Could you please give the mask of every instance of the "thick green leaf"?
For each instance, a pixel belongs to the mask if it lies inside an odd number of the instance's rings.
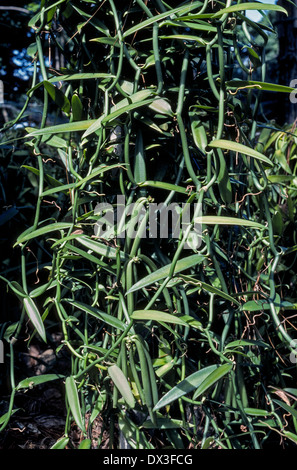
[[[58,185],[56,184],[54,188],[46,189],[48,190],[43,191],[42,196],[45,196],[59,192],[63,192],[67,194],[69,189],[76,188],[77,188],[95,178],[100,175],[104,174],[105,172],[113,170],[115,168],[117,168],[122,165],[116,164],[112,165],[101,165],[95,169],[92,173],[76,182],[77,183],[71,183],[63,185]]]
[[[37,46],[36,42],[34,42],[29,45],[27,49],[27,53],[30,57],[34,58],[35,54],[36,55],[38,48],[37,50]]]
[[[268,300],[258,299],[260,300],[253,301],[249,301],[242,305],[241,309],[244,311],[256,312],[258,311],[265,310],[269,310],[269,302],[266,301]]]
[[[69,183],[71,184],[60,185],[56,185],[52,188],[46,189],[48,190],[43,191],[41,195],[42,197],[57,193],[62,192],[65,194],[69,194],[69,190],[76,187],[77,185],[77,183]]]
[[[58,439],[55,444],[50,448],[52,449],[65,449],[69,441],[69,437],[63,437],[59,439]]]
[[[294,175],[267,175],[267,178],[270,182],[278,184],[281,183],[287,183],[293,181],[295,177]]]
[[[0,417],[0,425],[1,425],[6,421],[8,417],[13,415],[13,414],[19,410],[19,408],[15,409],[13,409],[10,414],[9,412],[8,412],[4,414],[1,416]]]
[[[251,148],[239,143],[231,141],[220,139],[218,140],[214,140],[208,144],[209,147],[214,148],[219,148],[224,150],[228,150],[244,154],[251,157],[264,162],[265,163],[270,166],[273,166],[273,163],[265,156],[259,152]]]
[[[296,397],[297,399],[297,390],[296,388],[286,387],[287,388],[282,389],[286,392]]]
[[[144,114],[140,112],[135,112],[134,115],[134,117],[152,129],[157,132],[164,135],[165,133],[153,120]]]
[[[172,361],[167,363],[166,363],[158,368],[155,373],[158,377],[162,377],[166,374],[174,367],[174,363]]]
[[[91,250],[99,255],[112,259],[116,259],[118,250],[117,249],[107,245],[95,239],[87,238],[86,236],[82,236],[77,238],[77,241],[90,250]],[[126,260],[129,258],[128,257],[123,251],[119,251],[119,256],[122,261]]]
[[[123,37],[124,38],[125,38],[139,30],[147,27],[153,24],[154,23],[162,20],[169,16],[171,16],[175,14],[182,14],[187,13],[198,7],[201,7],[201,3],[200,1],[196,1],[186,5],[171,9],[171,10],[154,16],[154,17],[148,19],[137,24],[124,32]]]
[[[34,376],[26,378],[19,382],[16,388],[17,390],[25,388],[31,388],[38,385],[49,382],[50,381],[56,380],[64,378],[64,375],[56,374],[44,374],[42,375]]]
[[[161,429],[179,429],[184,427],[184,422],[181,420],[170,418],[157,418],[155,423],[152,423],[154,422],[147,420],[140,426],[146,429],[156,429],[154,428]],[[190,424],[191,427],[194,424]]]
[[[297,444],[297,434],[295,434],[289,431],[285,430],[283,430],[283,434],[292,441],[296,444]]]
[[[187,323],[187,325],[197,329],[203,330],[202,323],[195,319],[193,316],[189,315],[181,315],[179,318],[185,322]]]
[[[248,340],[240,339],[238,340],[232,341],[225,346],[226,350],[227,349],[238,347],[249,346],[253,346],[269,348],[271,347],[266,343],[262,341],[258,340]]]
[[[248,53],[250,59],[254,66],[255,67],[259,67],[261,64],[261,60],[259,56],[256,52],[252,47],[246,47],[246,49]]]
[[[53,83],[65,81],[70,81],[91,80],[95,80],[100,78],[105,79],[111,80],[116,77],[115,76],[111,74],[103,73],[76,73],[72,74],[60,75],[52,77],[47,80],[48,83]],[[34,91],[40,87],[46,82],[42,81],[36,85],[29,90],[28,89],[27,95],[29,95]]]
[[[23,232],[18,238],[14,246],[15,246],[24,242],[40,236],[46,235],[49,233],[54,232],[59,230],[63,230],[72,227],[73,225],[72,223],[64,222],[59,222],[45,226],[42,227],[36,230],[28,232],[28,231]]]
[[[81,101],[78,95],[77,94],[73,94],[71,101],[71,106],[73,117],[73,121],[79,121],[82,119],[83,111],[83,106]]]
[[[11,323],[5,330],[3,334],[2,332],[2,338],[4,338],[8,343],[12,340],[11,339],[15,333],[18,325],[19,323],[17,322],[13,322],[15,323]]]
[[[263,310],[268,310],[270,309],[270,305],[267,299],[259,299],[257,300],[253,300],[245,302],[241,307],[242,310],[246,311],[255,312]],[[273,303],[278,313],[283,306],[283,304],[279,295],[280,294],[276,294],[276,297]],[[294,304],[289,303],[288,306],[289,309],[294,308]],[[286,307],[286,303],[284,301],[284,307]]]
[[[86,25],[84,24],[89,23],[96,29],[107,36],[111,36],[108,28],[105,23],[99,20],[97,14],[97,17],[95,17],[93,11],[92,14],[91,14],[84,11],[79,8],[78,7],[75,3],[76,2],[71,2],[71,7],[78,12],[81,17],[89,19],[87,21],[83,21],[77,25],[77,30],[80,32],[82,28]],[[94,3],[93,1],[87,0],[82,0],[85,2],[90,3]]]
[[[253,87],[256,90],[270,91],[275,92],[290,93],[296,89],[294,88],[274,83],[263,82],[259,81],[255,81],[249,80],[251,81],[243,80],[230,80],[232,81],[227,81],[226,84],[227,89],[241,89]]]
[[[225,8],[224,8],[213,15],[213,18],[219,17],[225,14],[242,11],[251,10],[255,10],[259,11],[264,10],[269,10],[276,11],[284,13],[288,15],[287,11],[282,7],[278,5],[266,3],[257,2],[251,3],[238,3],[229,7]]]
[[[46,342],[46,334],[44,325],[40,314],[33,300],[28,296],[23,299],[24,307],[33,325],[42,339]]]
[[[127,293],[130,293],[138,290],[166,278],[169,274],[171,268],[171,264],[169,264],[151,273],[136,283]],[[203,262],[205,258],[204,256],[195,254],[185,258],[178,260],[175,267],[174,274],[184,271],[199,264]]]
[[[129,384],[127,379],[121,369],[115,364],[111,365],[113,366],[108,367],[108,372],[112,380],[124,399],[128,405],[129,407],[133,409],[135,405],[135,400],[133,395]]]
[[[63,111],[66,113],[70,113],[70,104],[69,100],[60,89],[53,85],[49,82],[48,81],[44,81],[44,86],[50,96],[57,105]]]
[[[207,449],[215,442],[215,438],[213,437],[207,437],[204,442],[204,443],[201,448],[202,450],[206,450]]]
[[[116,276],[116,270],[112,268],[109,264],[105,262],[91,254],[79,248],[74,245],[69,244],[71,243],[66,243],[66,247],[73,252],[78,254],[86,259],[87,259],[93,263],[100,265],[105,270],[111,274]],[[65,237],[64,241],[60,240],[58,241],[61,242],[65,241],[66,237]]]
[[[105,73],[100,73],[97,72],[93,73],[83,73],[65,74],[53,77],[52,77],[47,81],[51,83],[63,81],[86,80],[95,80],[99,78],[106,79],[111,79],[115,78],[115,76],[111,74]]]
[[[174,35],[168,35],[160,36],[161,39],[170,39],[186,41],[198,43],[196,46],[196,48],[198,44],[202,46],[204,46],[208,43],[206,41],[199,37],[190,35],[182,34],[176,34]]]
[[[211,285],[186,275],[179,275],[176,279],[180,278],[186,282],[188,284],[193,284],[207,291],[217,295],[220,297],[238,305],[239,306],[240,304],[236,299],[217,288]]]
[[[105,116],[103,115],[90,126],[83,135],[82,138],[88,137],[90,134],[94,133],[107,123],[111,124],[110,123],[117,118],[123,114],[134,110],[144,106],[148,105],[152,102],[154,98],[143,100],[143,98],[139,98],[139,101],[133,101],[133,95],[130,96],[132,103],[125,106],[119,106],[113,111],[109,114]],[[148,89],[143,91],[149,91]]]
[[[284,402],[281,401],[273,398],[272,401],[277,404],[289,413],[296,419],[297,419],[297,409],[296,409],[291,406],[290,406]]]
[[[186,16],[178,17],[173,21],[166,20],[164,21],[160,24],[160,29],[164,26],[168,26],[183,27],[192,30],[211,32],[216,33],[218,29],[214,26],[209,25],[211,24],[205,22],[201,23],[195,22],[188,22],[184,20],[198,18],[199,15],[189,15],[191,16]],[[225,30],[225,34],[230,34],[231,32],[232,31]]]
[[[23,299],[27,297],[27,295],[26,293],[17,281],[10,281],[0,275],[0,279],[1,279],[5,282],[6,282],[13,292],[17,295],[19,299]]]
[[[66,378],[65,386],[66,394],[71,411],[74,419],[79,428],[84,432],[84,423],[82,417],[81,409],[76,384],[74,379],[73,376],[71,376]]]
[[[62,149],[63,148],[67,148],[67,144],[66,140],[60,137],[53,135],[43,135],[41,138],[41,142],[53,147]],[[26,127],[25,129],[28,134],[29,134],[35,131],[37,129],[30,127]],[[23,167],[26,167],[26,165],[23,165]]]
[[[288,165],[286,154],[285,156],[286,148],[288,146],[284,146],[284,148],[276,150],[273,157],[276,162],[280,164],[283,170],[287,173],[292,174],[292,173],[289,163]]]
[[[131,94],[130,95],[130,91],[134,91],[133,90],[133,84],[130,82],[125,81],[124,88],[127,88],[127,92],[129,92],[129,97],[121,100],[111,107],[110,112],[112,114],[117,111],[126,107],[131,104],[136,103],[138,103],[147,99],[148,98],[152,98],[152,100],[156,100],[155,94],[154,89],[143,89]],[[131,84],[132,86],[131,90],[130,90]]]
[[[108,165],[103,164],[94,169],[89,175],[81,179],[77,184],[78,187],[82,185],[96,177],[100,175],[100,176],[104,174],[105,172],[110,171],[116,168],[122,167],[124,166],[118,163],[114,163],[116,164]]]
[[[154,411],[166,406],[179,398],[189,393],[195,389],[197,389],[212,372],[219,368],[219,365],[212,365],[204,368],[192,374],[185,379],[180,382],[165,394],[158,402],[154,407]]]
[[[63,187],[62,183],[54,178],[50,175],[46,174],[44,174],[44,177],[48,184],[49,184],[52,186],[60,188]],[[39,170],[33,167],[25,165],[22,165],[22,168],[24,168],[36,175],[39,176],[40,173]]]
[[[265,226],[252,220],[242,219],[238,219],[234,217],[214,216],[202,216],[194,219],[196,223],[210,225],[231,225],[248,227],[261,229],[262,230],[267,230]]]
[[[208,145],[208,141],[205,127],[202,123],[197,114],[193,112],[189,112],[189,115],[191,123],[191,129],[194,141],[197,148],[203,152],[205,152],[206,146]]]
[[[173,112],[171,106],[168,101],[162,98],[159,98],[157,96],[151,104],[149,104],[148,108],[156,112],[157,113],[166,115],[173,116]]]
[[[45,8],[43,8],[35,15],[31,18],[28,24],[28,26],[33,28],[34,29],[38,29],[38,27],[36,25],[36,23],[42,15],[43,15],[48,11],[52,9],[56,6],[60,4],[65,2],[65,0],[59,0],[54,3],[51,3],[51,5]]]
[[[110,37],[100,37],[96,38],[90,39],[90,42],[98,42],[102,44],[111,45],[109,46],[120,48],[120,44],[118,38]]]
[[[72,122],[57,125],[35,130],[26,136],[28,138],[38,136],[40,135],[45,136],[53,134],[73,132],[84,131],[90,127],[90,126],[96,122],[96,120],[86,120],[82,121]]]
[[[175,191],[183,194],[188,195],[187,189],[182,187],[183,186],[176,185],[169,183],[158,181],[144,181],[139,183],[138,183],[140,187],[146,187],[146,186],[154,188],[162,189],[170,191]]]
[[[138,310],[133,312],[130,318],[136,320],[140,320],[144,321],[153,320],[160,322],[178,324],[185,326],[189,325],[181,318],[175,315],[166,313],[161,311],[153,310]]]
[[[266,426],[270,428],[274,428],[274,430],[277,426],[277,422],[275,418],[273,417],[274,418],[270,419],[269,418],[264,421],[264,420],[259,421],[261,422],[256,422],[255,421],[254,426]]]
[[[117,318],[111,315],[101,311],[98,309],[94,307],[92,307],[87,304],[83,303],[70,299],[66,299],[64,300],[70,303],[70,304],[83,311],[91,315],[112,326],[123,331],[125,330],[125,326],[123,322]]]
[[[84,439],[80,444],[78,448],[79,449],[90,449],[92,444],[92,443],[91,439]]]
[[[209,388],[213,385],[224,376],[232,369],[233,365],[234,364],[227,363],[222,365],[215,370],[211,372],[208,376],[198,387],[193,396],[194,401],[195,400]]]

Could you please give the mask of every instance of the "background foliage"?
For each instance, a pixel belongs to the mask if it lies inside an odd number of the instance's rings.
[[[115,1],[63,0],[40,3],[28,24],[35,34],[27,50],[35,70],[21,116],[4,124],[1,155],[7,178],[14,176],[8,197],[3,184],[2,197],[6,205],[0,219],[10,237],[3,237],[2,246],[14,254],[3,260],[1,282],[14,308],[2,314],[1,335],[5,342],[9,382],[1,385],[10,389],[10,404],[0,420],[4,431],[20,397],[30,389],[57,381],[64,391],[66,416],[64,433],[54,447],[76,447],[69,435],[73,421],[80,433],[82,446],[102,446],[103,431],[96,443],[92,440],[94,423],[100,417],[109,433],[109,447],[156,448],[261,448],[280,443],[284,448],[296,446],[296,363],[295,359],[296,259],[296,133],[294,124],[282,128],[267,118],[260,99],[280,92],[286,101],[294,89],[266,81],[266,46],[274,31],[267,15],[259,25],[245,16],[248,9],[259,9],[259,4],[161,1]],[[94,237],[95,222],[101,222],[95,206],[103,201],[116,205],[116,195],[124,195],[126,203],[135,202],[135,211],[151,202],[175,202],[188,208],[196,201],[202,204],[203,241],[198,249],[186,250],[184,246],[191,224],[178,240],[172,237],[153,239],[148,236],[147,216],[135,226],[134,213],[126,215],[127,227],[137,231],[136,239],[127,233],[125,239]],[[66,356],[66,368],[58,371],[56,363],[35,375],[25,377],[18,356],[33,344],[52,348],[56,357]],[[33,99],[41,100],[43,106],[40,120],[28,122],[27,109]],[[264,7],[285,15],[283,8],[268,4]],[[15,129],[15,123],[25,123],[26,133]],[[14,185],[24,185],[15,195]],[[198,216],[192,212],[192,226]]]

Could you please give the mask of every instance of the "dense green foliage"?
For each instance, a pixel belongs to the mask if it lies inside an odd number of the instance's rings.
[[[14,321],[6,319],[0,331],[9,348],[11,398],[9,411],[1,420],[4,429],[13,410],[15,396],[38,384],[60,380],[64,387],[67,412],[65,434],[55,446],[62,448],[69,444],[70,424],[74,420],[89,446],[93,422],[99,414],[110,432],[110,447],[119,447],[124,439],[132,448],[205,448],[242,449],[261,448],[281,441],[284,447],[294,447],[297,441],[295,317],[296,301],[296,152],[297,136],[294,126],[279,130],[261,114],[261,94],[279,92],[288,100],[293,89],[266,82],[266,44],[273,31],[269,25],[255,23],[245,15],[248,9],[261,9],[258,3],[175,1],[60,0],[44,2],[28,24],[35,30],[35,42],[27,49],[35,68],[29,99],[43,90],[43,112],[38,128],[27,128],[23,153],[16,156],[32,185],[27,199],[34,205],[34,215],[18,233],[14,242],[14,261],[19,255],[20,279],[11,268],[2,273],[1,280],[22,304],[21,315]],[[31,328],[30,341],[51,342],[51,332],[60,330],[63,339],[54,351],[68,350],[69,370],[62,376],[52,373],[30,377],[15,376],[13,349],[27,336],[28,320]],[[136,212],[152,203],[174,203],[191,210],[191,223],[174,239],[170,230],[168,238],[149,238],[148,211],[135,227]],[[95,211],[98,203],[116,204],[118,195],[124,196],[126,204],[135,203],[132,213],[126,215],[127,230],[123,239],[116,236],[122,231],[118,225],[110,238],[93,235],[103,215]],[[199,247],[186,248],[187,237],[197,220],[202,223],[202,239]],[[2,157],[7,153],[7,140],[15,138],[12,121],[4,127]],[[195,202],[202,206],[202,215],[192,211]],[[47,121],[48,113],[55,113],[56,123]],[[266,5],[272,9],[285,13],[279,6]]]

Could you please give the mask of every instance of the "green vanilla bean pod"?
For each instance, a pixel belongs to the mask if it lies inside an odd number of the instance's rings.
[[[153,48],[156,72],[158,85],[157,84],[157,89],[156,93],[159,94],[163,91],[162,90],[164,84],[161,65],[159,50],[159,26],[157,22],[156,21],[153,25]],[[145,3],[141,0],[136,0],[139,6],[142,8],[149,18],[151,18],[154,16]]]
[[[147,347],[143,340],[141,338],[141,341],[143,345],[143,349],[146,357],[149,373],[151,388],[153,407],[158,401],[158,390],[156,380],[156,376],[154,371],[151,357]]]
[[[242,402],[244,408],[248,408],[249,406],[247,391],[246,389],[244,377],[242,362],[242,358],[243,357],[239,356],[236,370],[237,376],[238,387]]]
[[[138,354],[141,373],[142,382],[145,404],[147,406],[150,417],[153,423],[155,423],[155,415],[152,410],[154,406],[154,400],[156,397],[156,393],[154,384],[152,383],[152,379],[154,379],[150,373],[150,369],[147,360],[145,352],[145,345],[143,341],[139,335],[134,335],[133,340],[136,346]]]
[[[143,136],[141,130],[139,130],[136,137],[135,147],[134,168],[134,178],[136,183],[140,183],[145,181],[147,180],[146,171],[146,165],[144,147],[143,140]],[[140,188],[139,193],[141,197],[146,197],[147,191],[145,188]]]
[[[142,385],[144,394],[145,405],[147,406],[150,411],[153,407],[153,403],[150,382],[149,371],[143,346],[137,335],[136,334],[134,338],[133,336],[133,341],[136,346],[138,355],[141,374],[142,381]]]
[[[237,407],[240,415],[244,424],[248,429],[251,434],[252,443],[253,443],[255,449],[259,449],[261,448],[257,437],[254,428],[252,424],[249,420],[244,410],[244,408],[240,394],[240,391],[238,385],[238,379],[234,370],[230,371],[230,375],[231,374],[234,393]]]
[[[129,361],[130,369],[132,374],[132,378],[134,382],[142,404],[145,404],[145,396],[139,377],[134,357],[135,352],[133,348],[134,348],[135,343],[131,341],[131,343],[129,346]]]
[[[121,29],[118,16],[118,13],[114,3],[113,0],[108,0],[110,4],[112,11],[113,16],[115,23],[116,32],[117,32],[120,49],[117,71],[116,70],[116,75],[110,86],[107,88],[107,92],[109,92],[117,85],[120,78],[123,64],[124,52],[124,45],[122,37]],[[113,59],[114,51],[115,47],[112,47],[111,61],[112,65],[112,73],[114,73]]]
[[[134,264],[134,260],[132,259],[127,263],[126,274],[126,291],[130,291],[129,290],[133,285],[134,281],[133,270]],[[133,293],[129,293],[126,295],[127,301],[127,306],[128,314],[130,315],[133,313],[134,309],[134,293],[132,292]]]
[[[197,177],[192,165],[189,151],[186,132],[184,123],[182,117],[182,113],[184,102],[185,90],[187,73],[189,64],[189,53],[186,49],[184,56],[182,66],[180,82],[179,89],[178,100],[176,112],[176,117],[179,129],[182,146],[183,151],[183,155],[185,159],[186,168],[193,182],[198,189],[201,185]]]
[[[130,121],[127,123],[125,123],[124,128],[124,132],[125,136],[124,141],[124,162],[126,165],[127,175],[129,179],[134,186],[136,183],[132,171],[130,159],[130,139],[131,127],[131,123]]]
[[[226,406],[225,416],[224,423],[229,424],[232,418],[232,414],[231,410],[233,401],[233,388],[231,376],[228,374],[227,378],[225,378],[224,385],[224,396],[225,398],[224,403]]]
[[[154,23],[153,28],[153,49],[155,62],[155,66],[158,84],[156,94],[161,94],[163,87],[164,84],[160,58],[159,49],[159,27],[158,23]]]

